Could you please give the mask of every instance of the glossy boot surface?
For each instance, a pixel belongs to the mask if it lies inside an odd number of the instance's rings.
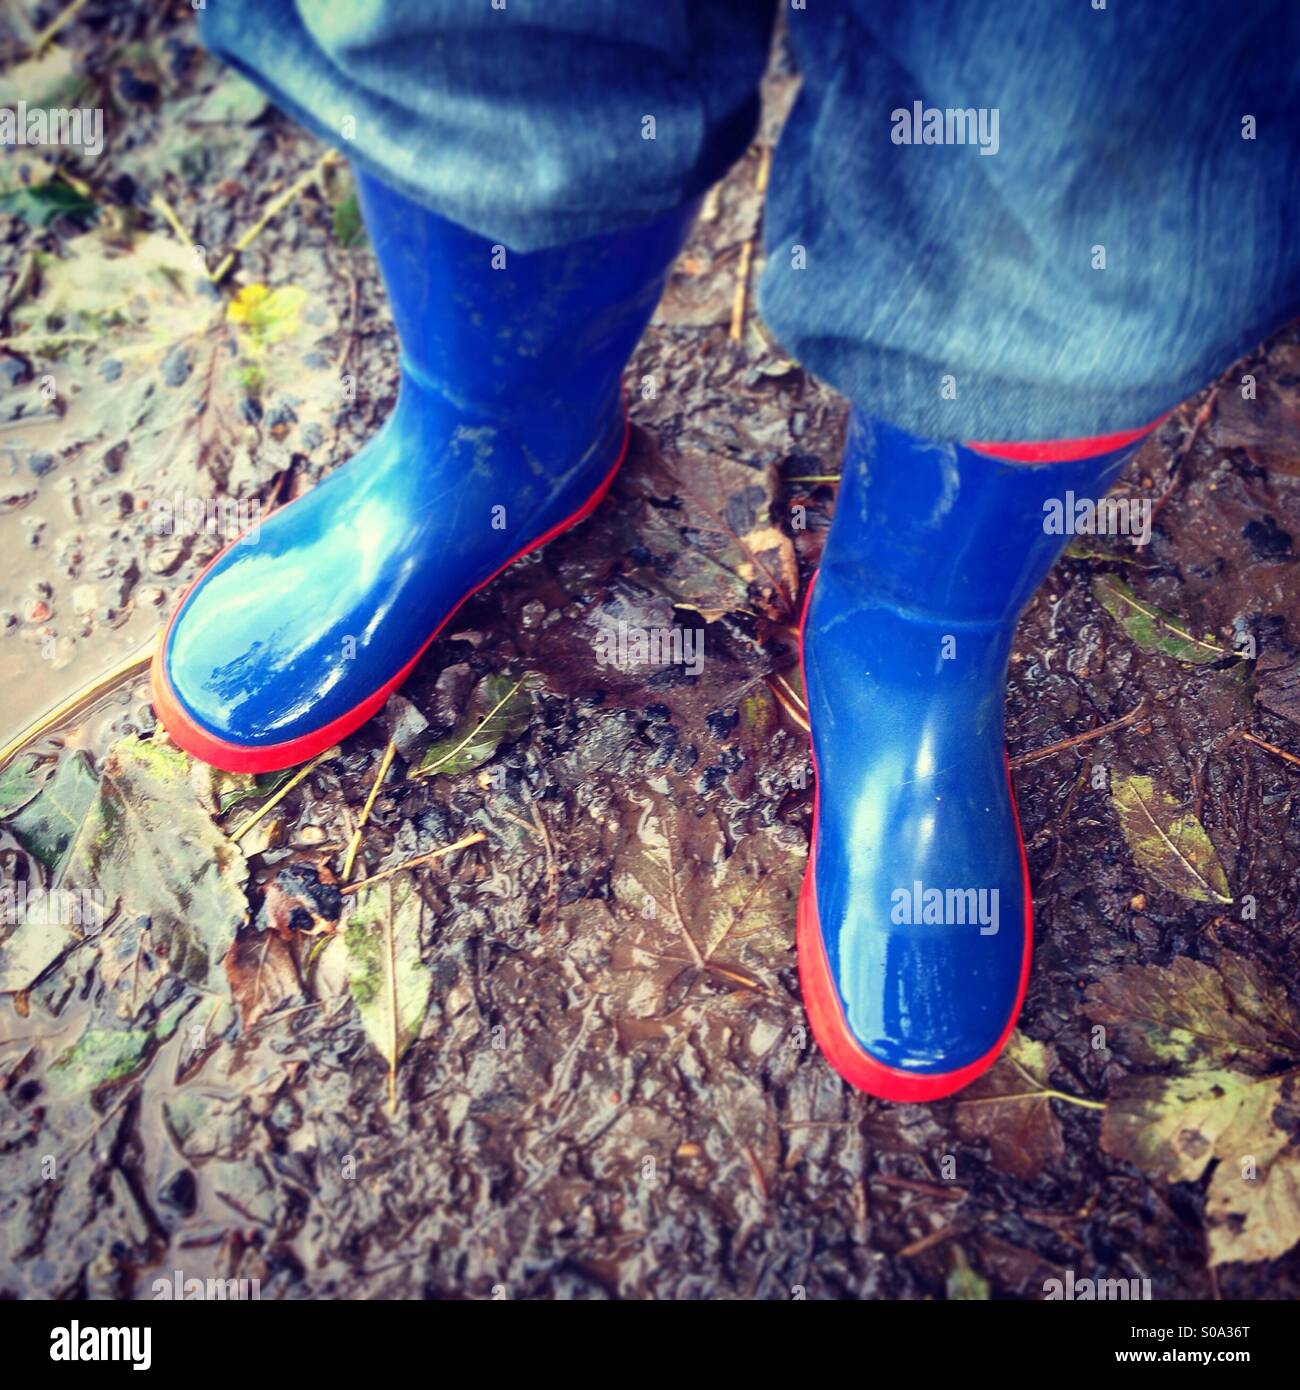
[[[402,351],[398,403],[380,430],[351,461],[222,551],[181,599],[153,659],[154,704],[171,737],[195,756],[227,770],[258,772],[291,766],[331,746],[378,710],[461,603],[511,562],[585,516],[598,503],[623,457],[628,436],[619,383],[627,359],[651,316],[695,211],[687,207],[644,227],[526,256],[507,251],[434,215],[364,174],[357,175],[362,207],[387,289]]]
[[[833,524],[803,618],[802,653],[817,782],[813,844],[799,909],[798,952],[805,1004],[819,1045],[842,1076],[866,1092],[892,1100],[933,1100],[959,1089],[993,1063],[1015,1024],[1029,974],[1033,905],[1003,745],[1005,674],[1016,618],[1070,537],[1046,533],[1044,504],[1067,494],[1099,500],[1136,445],[1069,462],[1026,464],[1001,461],[957,444],[927,442],[854,412]]]

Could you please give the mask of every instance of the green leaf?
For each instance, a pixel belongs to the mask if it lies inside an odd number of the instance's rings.
[[[472,693],[467,714],[448,737],[431,745],[418,766],[409,774],[411,778],[438,774],[453,775],[478,768],[490,760],[502,744],[518,739],[528,727],[531,714],[531,699],[526,676],[516,677],[495,672],[483,678]]]
[[[88,1092],[126,1077],[139,1068],[147,1056],[153,1037],[151,1029],[108,1030],[91,1027],[52,1063],[46,1075],[50,1089],[56,1095],[65,1097]]]
[[[344,248],[351,249],[363,243],[367,239],[356,193],[352,192],[345,197],[335,206],[333,214],[333,232],[338,243]]]
[[[956,1247],[954,1253],[954,1263],[946,1281],[946,1293],[949,1301],[986,1301],[990,1299],[990,1283],[971,1268],[961,1247]]]
[[[1153,877],[1160,885],[1192,901],[1231,904],[1233,900],[1220,859],[1200,822],[1189,812],[1182,811],[1176,798],[1156,788],[1151,777],[1135,775],[1116,777],[1112,789],[1112,799],[1125,838],[1139,868]]]
[[[389,1106],[395,1105],[395,1078],[398,1063],[418,1033],[428,1005],[432,978],[420,955],[420,930],[423,902],[411,879],[403,876],[395,887],[392,880],[360,890],[344,925],[349,986],[368,1036],[389,1065]]]
[[[62,758],[52,777],[33,801],[11,819],[10,826],[21,844],[52,871],[57,870],[66,850],[83,824],[96,796],[97,781],[85,754],[77,751]]]
[[[0,774],[0,819],[7,819],[32,800],[39,792],[53,770],[51,765],[44,765],[31,756],[10,762]]]
[[[1092,587],[1094,597],[1121,626],[1127,635],[1143,650],[1159,652],[1191,664],[1208,664],[1233,656],[1233,652],[1211,639],[1195,637],[1184,622],[1160,608],[1137,597],[1131,586],[1115,576],[1103,573],[1094,577]]]
[[[38,186],[23,188],[0,197],[0,212],[9,213],[22,217],[30,226],[44,228],[60,213],[84,224],[98,215],[98,207],[93,201],[62,181],[53,181]]]
[[[115,744],[106,758],[99,796],[72,846],[65,875],[69,880],[102,888],[107,911],[116,900],[130,913],[150,917],[153,945],[176,973],[203,988],[229,998],[229,984],[222,963],[248,913],[244,890],[249,870],[243,853],[220,832],[200,803],[191,782],[187,757],[176,749],[127,738]]]

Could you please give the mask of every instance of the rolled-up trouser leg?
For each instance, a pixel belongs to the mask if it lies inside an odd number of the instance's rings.
[[[789,11],[789,25],[804,83],[775,156],[766,216],[767,263],[759,301],[770,324],[797,359],[875,415],[921,436],[950,440],[1035,440],[1098,435],[1147,424],[1300,310],[1300,8],[1287,0],[1230,6],[1212,0],[1109,4],[949,0],[903,5],[843,0]]]
[[[287,113],[378,179],[450,221],[525,253],[641,224],[688,203],[721,177],[751,140],[758,116],[758,86],[767,58],[775,0],[659,0],[644,6],[621,0],[510,0],[500,8],[482,0],[207,0],[200,29],[206,46],[261,86]]]

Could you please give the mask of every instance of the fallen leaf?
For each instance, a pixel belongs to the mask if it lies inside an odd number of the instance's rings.
[[[0,993],[14,993],[28,989],[75,939],[70,933],[35,916],[24,914],[8,931],[8,935],[0,939]],[[5,891],[0,889],[0,923],[4,916]],[[7,929],[0,925],[0,936]]]
[[[10,820],[11,829],[21,844],[53,872],[57,870],[64,855],[83,823],[96,798],[98,783],[88,759],[84,753],[77,751],[62,757],[53,775],[36,797]]]
[[[1211,1264],[1278,1258],[1300,1240],[1300,1146],[1277,1117],[1295,1111],[1300,1063],[1300,1023],[1283,990],[1242,957],[1225,955],[1218,971],[1202,963],[1179,958],[1172,966],[1129,966],[1091,988],[1085,1008],[1091,1018],[1117,1028],[1125,1052],[1140,1064],[1172,1062],[1186,1069],[1178,1076],[1128,1075],[1113,1082],[1102,1126],[1103,1148],[1167,1181],[1200,1181],[1213,1162],[1205,1208]]]
[[[1117,776],[1112,785],[1112,800],[1124,835],[1138,868],[1151,875],[1160,885],[1190,900],[1228,905],[1233,902],[1222,863],[1205,830],[1193,814],[1183,811],[1175,798],[1155,786],[1152,778],[1143,775]]]
[[[791,964],[793,944],[793,916],[805,855],[772,832],[755,832],[743,838],[729,855],[723,830],[711,810],[701,814],[656,795],[644,805],[633,830],[619,850],[613,863],[612,886],[625,927],[619,955],[627,965],[650,971],[646,979],[624,970],[619,977],[617,1011],[637,1018],[659,1013],[664,1006],[664,993],[682,970],[706,971],[715,982],[751,989],[778,989],[777,973]]]
[[[0,819],[8,819],[35,797],[45,784],[54,769],[50,764],[42,764],[29,757],[15,759],[0,772]]]
[[[156,497],[169,502],[177,489],[192,495],[199,470],[223,486],[231,477],[254,484],[277,466],[270,446],[284,441],[291,429],[305,442],[309,426],[322,439],[337,406],[337,387],[329,358],[318,346],[335,324],[326,304],[308,304],[305,290],[296,286],[247,286],[229,306],[211,285],[204,253],[167,232],[135,232],[128,240],[99,227],[69,243],[63,256],[37,255],[40,291],[11,310],[17,346],[60,357],[77,382],[66,417],[58,417],[58,427],[85,442],[125,440],[149,462],[149,481]],[[42,445],[53,426],[37,417],[24,426],[22,441],[27,448]],[[98,358],[115,360],[111,391],[88,367]]]
[[[1020,1179],[1031,1180],[1064,1154],[1063,1130],[1051,1104],[1049,1075],[1057,1060],[1052,1044],[1034,1041],[1017,1030],[992,1068],[962,1091],[956,1102],[956,1124],[963,1139],[988,1141],[993,1165]]]
[[[798,586],[798,567],[792,540],[772,519],[778,481],[775,466],[760,470],[719,454],[690,454],[677,470],[639,436],[636,465],[626,471],[623,488],[642,503],[636,529],[641,543],[656,555],[651,578],[679,606],[696,611],[711,622],[730,612],[756,612],[781,623],[792,617]]]
[[[248,869],[243,853],[222,834],[200,804],[190,781],[188,759],[177,749],[127,738],[115,744],[106,758],[98,796],[71,846],[66,872],[69,881],[102,889],[107,911],[117,901],[128,912],[150,918],[152,947],[168,959],[171,969],[201,988],[225,994],[229,986],[221,964],[248,912],[244,892]]]
[[[1263,1071],[1280,1055],[1300,1059],[1300,1021],[1296,1020],[1284,990],[1264,978],[1257,967],[1241,955],[1225,954],[1218,967],[1185,957],[1176,957],[1169,966],[1124,966],[1089,988],[1087,1014],[1099,1022],[1122,1027],[1126,1053],[1139,1067],[1239,1067]]]
[[[232,994],[244,1031],[252,1027],[263,1017],[302,995],[302,987],[292,948],[284,938],[274,932],[241,932],[224,960]]]
[[[1184,622],[1155,605],[1138,598],[1131,586],[1113,575],[1103,574],[1094,577],[1092,587],[1093,595],[1106,611],[1119,622],[1126,634],[1143,650],[1162,653],[1191,664],[1208,664],[1236,655],[1214,639],[1196,637]]]
[[[490,760],[501,745],[518,739],[528,727],[532,706],[527,677],[494,673],[482,678],[472,693],[466,715],[447,737],[431,744],[419,764],[407,775],[412,778],[438,774],[453,775],[478,768]]]
[[[0,196],[0,213],[9,213],[20,217],[32,227],[44,228],[57,216],[64,215],[82,223],[92,220],[98,213],[97,204],[62,180],[52,180],[45,183],[14,190]]]
[[[149,1029],[108,1030],[90,1027],[50,1065],[47,1074],[48,1085],[54,1094],[63,1097],[86,1093],[122,1079],[137,1070],[147,1057],[154,1035]]]
[[[357,892],[343,929],[348,958],[348,984],[369,1038],[389,1066],[389,1104],[396,1107],[396,1068],[419,1030],[428,1006],[432,978],[419,953],[423,901],[411,880],[404,876],[395,883],[392,879]]]

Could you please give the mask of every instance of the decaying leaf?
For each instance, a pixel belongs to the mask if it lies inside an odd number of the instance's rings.
[[[1280,1056],[1300,1058],[1300,1024],[1290,1008],[1285,992],[1264,978],[1257,967],[1241,955],[1225,954],[1217,968],[1186,957],[1175,958],[1168,967],[1125,965],[1089,989],[1088,1013],[1094,1020],[1121,1028],[1126,1053],[1139,1067],[1215,1068],[1234,1067],[1263,1072]]]
[[[628,925],[621,948],[629,965],[649,968],[650,976],[638,982],[627,978],[619,1011],[641,1016],[661,1009],[663,992],[682,970],[706,971],[715,982],[752,989],[776,987],[776,972],[789,965],[793,946],[792,919],[805,855],[775,834],[756,832],[743,838],[729,855],[721,827],[712,812],[698,813],[656,796],[643,807],[634,830],[616,856],[612,880],[619,911]]]
[[[643,503],[637,529],[643,544],[655,553],[654,581],[679,606],[697,611],[709,622],[729,612],[756,612],[782,623],[791,619],[798,587],[798,567],[791,539],[772,519],[777,486],[775,467],[763,471],[717,453],[686,455],[677,470],[655,451],[648,457],[638,457],[638,467],[627,472],[625,483]]]
[[[53,775],[36,796],[10,820],[11,829],[21,844],[52,871],[56,871],[96,798],[97,780],[85,754],[78,751],[62,757]]]
[[[241,481],[259,478],[269,446],[295,428],[302,439],[311,425],[321,434],[335,406],[336,387],[327,355],[314,349],[335,325],[326,305],[309,303],[301,286],[246,286],[229,305],[213,290],[201,252],[165,232],[133,234],[129,239],[97,229],[70,242],[64,257],[38,256],[40,293],[15,306],[10,318],[32,352],[60,354],[73,379],[92,363],[110,367],[111,392],[87,371],[58,427],[88,442],[127,440],[150,461],[149,480],[163,500],[172,485],[192,491],[198,469],[224,484],[234,471]],[[53,427],[37,418],[23,429],[23,443],[36,447]],[[261,412],[250,398],[285,400],[284,408]]]
[[[240,933],[224,961],[232,993],[244,1029],[249,1029],[265,1016],[302,995],[301,983],[292,947],[282,936],[273,931],[247,932]]]
[[[188,760],[178,749],[127,738],[115,744],[106,758],[98,795],[70,850],[66,872],[68,881],[103,890],[106,911],[117,901],[126,911],[150,918],[153,947],[167,959],[172,969],[199,987],[225,994],[229,985],[221,964],[247,914],[244,887],[249,872],[243,853],[219,831],[201,805],[191,785]]]
[[[91,1027],[50,1065],[47,1075],[51,1090],[57,1095],[65,1097],[92,1091],[128,1076],[140,1066],[146,1058],[154,1038],[153,1031],[146,1029],[108,1030]]]
[[[466,715],[447,737],[432,744],[409,776],[413,778],[438,774],[454,775],[478,768],[491,759],[501,745],[518,739],[528,727],[532,708],[528,677],[494,673],[482,678],[472,693]]]
[[[1256,967],[1240,957],[1225,956],[1219,969],[1181,958],[1171,966],[1126,967],[1089,990],[1088,1015],[1117,1029],[1124,1050],[1139,1064],[1172,1063],[1184,1069],[1177,1076],[1129,1075],[1113,1083],[1101,1131],[1104,1148],[1168,1181],[1199,1181],[1214,1161],[1205,1205],[1212,1264],[1277,1258],[1300,1240],[1300,1144],[1278,1120],[1300,1101],[1296,1072],[1300,1069],[1300,1024],[1283,989],[1265,980]]]
[[[360,890],[344,923],[350,989],[368,1036],[389,1066],[389,1106],[396,1106],[396,1066],[418,1033],[428,1006],[432,980],[420,953],[420,930],[423,902],[411,879],[405,876]]]
[[[1162,653],[1191,664],[1208,664],[1233,656],[1233,652],[1214,639],[1197,637],[1185,622],[1155,605],[1138,598],[1131,586],[1112,574],[1102,574],[1094,577],[1092,586],[1093,594],[1106,611],[1118,621],[1128,637],[1144,650]]]
[[[1164,887],[1192,901],[1231,904],[1233,900],[1222,863],[1203,827],[1193,814],[1183,811],[1174,797],[1156,787],[1151,776],[1116,776],[1112,788],[1112,800],[1124,835],[1138,867]]]
[[[1016,1030],[994,1067],[961,1092],[956,1101],[956,1124],[965,1139],[987,1140],[994,1165],[1025,1181],[1037,1177],[1047,1165],[1065,1154],[1061,1125],[1051,1105],[1049,1074],[1057,1061],[1052,1044],[1035,1041]]]

